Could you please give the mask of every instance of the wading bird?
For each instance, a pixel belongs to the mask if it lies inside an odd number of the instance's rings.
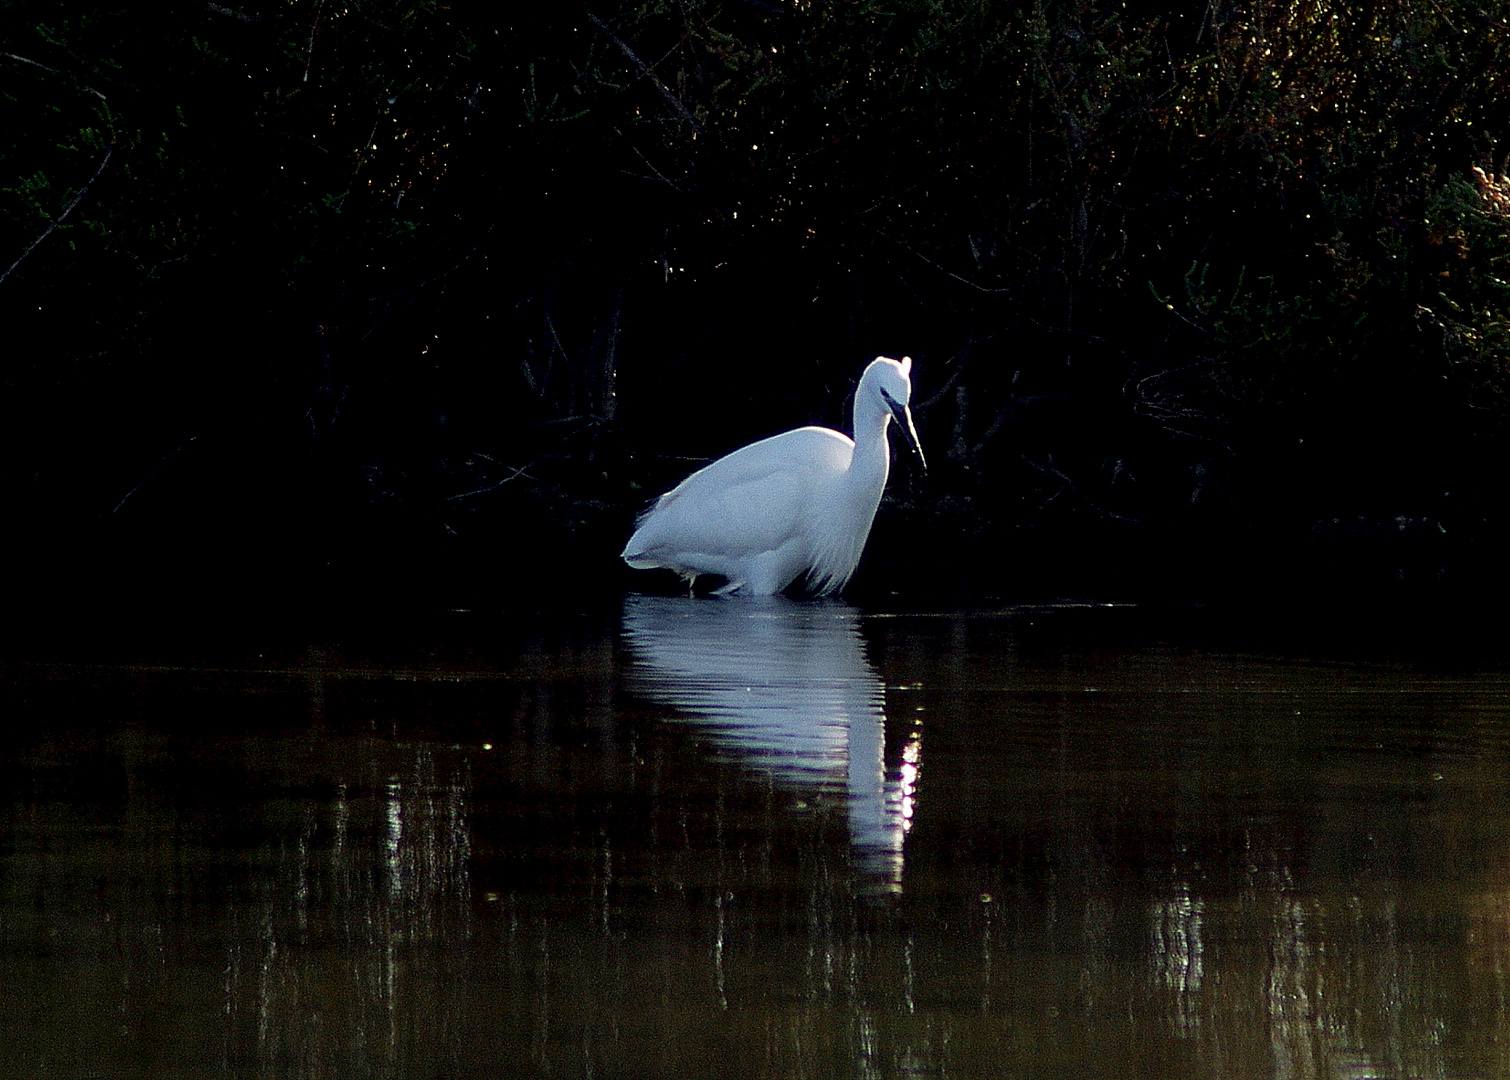
[[[800,577],[811,593],[828,596],[843,589],[857,566],[889,474],[887,431],[893,418],[919,460],[924,461],[909,408],[911,359],[878,358],[867,366],[856,389],[853,409],[854,439],[832,429],[809,425],[749,444],[709,464],[657,499],[641,518],[621,557],[635,569],[667,568],[680,574],[690,587],[700,574],[718,575],[727,580],[716,594],[739,592],[758,596],[779,594]]]

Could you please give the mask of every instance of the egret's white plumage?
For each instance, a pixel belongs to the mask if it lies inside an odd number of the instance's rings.
[[[844,588],[857,566],[887,479],[890,458],[886,431],[894,418],[921,461],[922,456],[909,408],[911,359],[878,358],[867,366],[856,389],[853,414],[855,439],[826,427],[804,427],[749,444],[709,464],[660,497],[641,518],[621,557],[637,569],[666,568],[678,572],[690,583],[701,574],[721,574],[727,581],[718,593],[738,591],[762,596],[779,593],[805,574],[807,587],[822,596]]]

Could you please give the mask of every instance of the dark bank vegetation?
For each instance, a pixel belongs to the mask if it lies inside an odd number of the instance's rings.
[[[1505,535],[1506,363],[1510,348],[1510,64],[1504,8],[1465,0],[1384,0],[1358,5],[1276,0],[1198,4],[746,0],[522,5],[332,1],[63,5],[19,0],[1,5],[0,301],[7,326],[2,502],[33,557],[62,578],[99,566],[114,577],[317,581],[327,571],[377,591],[449,574],[485,590],[608,574],[635,508],[698,459],[795,422],[835,422],[865,360],[880,353],[915,357],[918,424],[934,468],[926,480],[900,472],[869,562],[949,589],[1034,590],[1028,569],[1071,591],[1115,590],[1130,575],[1182,581],[1274,579],[1301,565],[1425,579],[1496,572]]]

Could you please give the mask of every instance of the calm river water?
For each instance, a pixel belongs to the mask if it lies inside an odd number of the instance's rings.
[[[1449,620],[1334,625],[1310,612],[1254,620],[1213,611],[1084,606],[881,613],[843,604],[630,597],[601,610],[464,613],[336,631],[186,632],[175,641],[106,633],[13,646],[0,664],[0,1028],[8,1077],[559,1078],[1500,1077],[1510,1074],[1510,655]]]

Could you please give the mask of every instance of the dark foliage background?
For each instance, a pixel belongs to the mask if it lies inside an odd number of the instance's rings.
[[[1497,582],[1503,546],[1510,237],[1508,26],[1502,5],[1454,0],[1383,0],[1361,5],[1255,0],[1183,8],[1139,3],[747,0],[526,5],[422,2],[75,4],[0,1],[0,306],[7,328],[1,498],[21,547],[20,582],[237,589],[470,599],[620,580],[616,553],[638,506],[701,459],[802,421],[838,424],[858,371],[873,354],[914,356],[918,425],[934,467],[925,479],[900,467],[855,590],[1021,596],[1209,593],[1323,581],[1475,589]]]

